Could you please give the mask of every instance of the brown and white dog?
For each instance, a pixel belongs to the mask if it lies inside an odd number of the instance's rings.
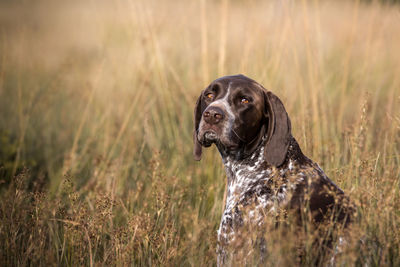
[[[353,210],[348,204],[348,200],[341,189],[328,178],[318,165],[304,155],[295,139],[291,133],[291,123],[283,104],[277,96],[266,90],[258,83],[243,75],[221,77],[214,81],[202,92],[197,101],[194,113],[194,158],[200,161],[202,153],[202,146],[207,147],[215,144],[221,154],[227,176],[227,186],[225,206],[218,232],[218,264],[223,265],[229,263],[231,258],[229,254],[236,253],[237,247],[233,251],[229,247],[240,238],[242,229],[259,229],[267,217],[274,218],[278,211],[289,210],[300,214],[307,204],[313,224],[320,224],[327,220],[333,220],[344,225],[348,224]],[[261,233],[258,245],[262,253],[268,240],[265,241]]]

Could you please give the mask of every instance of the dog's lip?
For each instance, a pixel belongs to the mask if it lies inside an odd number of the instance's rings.
[[[218,134],[213,130],[207,130],[202,134],[202,138],[201,138],[200,142],[203,146],[208,147],[212,145],[214,143],[218,142],[219,138]]]
[[[197,138],[200,144],[205,147],[209,147],[213,144],[215,144],[219,142],[221,136],[217,133],[219,132],[218,129],[214,129],[210,127],[208,127],[205,129],[204,130],[205,126],[202,130],[201,128],[197,134]]]
[[[199,140],[202,145],[202,146],[207,147],[211,146],[214,142],[214,144],[219,144],[223,146],[225,150],[230,151],[234,151],[238,149],[239,148],[239,144],[231,142],[227,140],[223,141],[222,139],[221,141],[221,136],[213,129],[208,129],[202,133],[200,140]]]
[[[218,137],[217,133],[213,130],[207,130],[206,132],[205,130],[204,137],[204,138],[210,141],[214,141],[218,139]]]

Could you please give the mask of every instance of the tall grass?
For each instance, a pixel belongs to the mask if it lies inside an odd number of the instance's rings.
[[[357,217],[351,228],[348,244],[336,261],[344,265],[398,266],[400,262],[400,155],[400,30],[398,6],[354,1],[179,1],[137,1],[4,2],[0,3],[0,240],[0,262],[4,265],[175,265],[215,265],[216,232],[221,214],[225,180],[224,170],[215,148],[208,149],[200,163],[192,161],[192,112],[197,95],[212,80],[222,75],[242,73],[258,81],[282,99],[292,120],[294,135],[307,155],[319,163],[330,177],[350,196],[357,206]],[[271,233],[268,262],[273,265],[289,264],[295,254],[286,237]]]

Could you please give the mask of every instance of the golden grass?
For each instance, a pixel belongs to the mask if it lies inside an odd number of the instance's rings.
[[[200,163],[192,161],[192,112],[196,97],[210,81],[222,75],[242,73],[258,81],[282,99],[292,120],[293,133],[305,153],[321,165],[332,180],[342,187],[357,205],[357,218],[351,229],[348,245],[338,259],[340,265],[398,266],[400,262],[400,195],[399,191],[400,173],[400,41],[399,6],[355,1],[182,1],[138,1],[131,1],[5,2],[0,3],[0,167],[1,191],[0,219],[0,262],[4,265],[175,265],[215,265],[216,231],[221,215],[225,175],[216,149],[208,149]],[[293,245],[278,232],[271,234],[268,264],[277,265],[293,263]],[[306,265],[312,263],[313,251],[308,251]]]

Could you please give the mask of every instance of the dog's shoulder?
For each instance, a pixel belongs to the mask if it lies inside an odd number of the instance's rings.
[[[288,206],[292,209],[301,210],[308,210],[312,215],[313,221],[319,223],[323,221],[332,220],[336,222],[341,222],[347,224],[350,222],[354,209],[349,200],[341,189],[331,180],[317,163],[305,156],[301,150],[299,145],[296,140],[292,137],[289,147],[287,156],[282,168],[288,170],[286,179],[294,184],[293,189],[292,196]]]

